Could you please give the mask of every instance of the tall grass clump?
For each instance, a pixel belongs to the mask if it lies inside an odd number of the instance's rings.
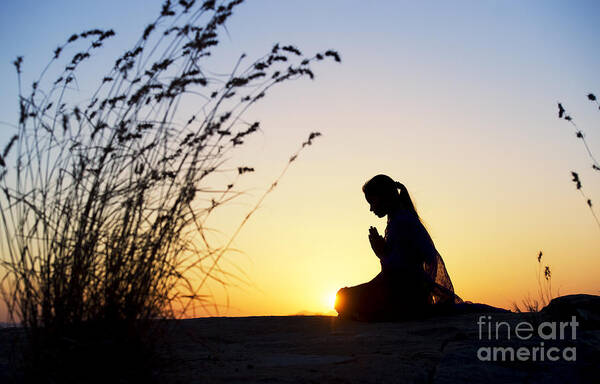
[[[12,317],[23,325],[26,335],[25,379],[33,381],[65,382],[103,381],[113,371],[121,372],[120,381],[138,380],[140,371],[131,370],[136,360],[145,362],[143,334],[154,319],[175,318],[203,299],[207,281],[218,278],[219,262],[228,245],[213,247],[205,237],[206,219],[214,210],[237,196],[235,182],[253,169],[247,166],[225,167],[231,152],[245,145],[245,140],[260,129],[259,122],[245,122],[242,115],[274,86],[301,77],[314,77],[310,64],[325,59],[341,60],[332,50],[305,57],[295,46],[275,44],[265,55],[253,61],[241,55],[226,75],[221,67],[211,72],[205,64],[215,47],[224,24],[241,1],[166,1],[158,18],[148,25],[135,45],[118,57],[107,74],[98,78],[98,88],[89,96],[77,91],[78,71],[115,33],[111,30],[94,29],[73,35],[56,48],[47,67],[27,91],[21,83],[22,57],[14,61],[19,81],[19,106],[17,131],[0,154],[0,208],[2,256],[2,295]],[[199,107],[184,117],[179,105],[190,99]],[[226,185],[216,184],[222,172],[233,172],[236,176]],[[318,133],[314,131],[302,146],[310,145]],[[48,81],[49,72],[57,69],[58,77]],[[296,159],[297,153],[290,158],[288,165]]]

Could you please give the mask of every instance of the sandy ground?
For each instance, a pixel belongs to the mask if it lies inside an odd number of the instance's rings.
[[[162,363],[151,368],[161,377],[160,383],[464,383],[583,383],[598,382],[597,373],[600,359],[600,297],[581,296],[567,299],[576,304],[566,309],[559,307],[557,313],[562,316],[574,310],[581,322],[576,330],[576,340],[571,339],[569,326],[565,328],[566,340],[543,340],[537,334],[526,340],[518,339],[514,331],[518,323],[526,322],[536,328],[550,318],[543,314],[489,313],[475,313],[433,318],[419,321],[366,323],[344,320],[328,316],[298,316],[194,319],[168,321],[167,325],[169,330],[158,343]],[[493,347],[532,348],[540,346],[542,342],[545,349],[558,348],[559,360],[511,361],[481,361],[478,357],[479,348]],[[10,370],[11,347],[7,340],[19,330],[13,329],[0,330],[0,383]],[[490,324],[505,323],[500,330],[498,339],[486,340],[486,325],[482,325],[483,339],[480,341],[478,321],[483,315]],[[575,348],[575,361],[565,361],[563,353],[568,348]],[[505,327],[510,327],[513,331],[508,334]],[[577,300],[586,301],[584,307]]]
[[[465,315],[399,323],[361,323],[324,316],[258,317],[240,318],[211,318],[178,321],[172,336],[173,347],[163,353],[172,360],[166,374],[169,382],[178,383],[437,383],[566,383],[589,382],[600,361],[600,330],[577,330],[577,341],[546,341],[533,337],[526,341],[500,335],[499,341],[480,341],[477,321],[480,314]],[[575,346],[577,361],[531,361],[501,362],[480,361],[477,356],[478,347],[487,346],[499,346],[528,347],[539,346],[542,341],[546,348]],[[539,320],[527,314],[493,314],[493,321],[507,321],[512,327],[524,320],[534,323]]]

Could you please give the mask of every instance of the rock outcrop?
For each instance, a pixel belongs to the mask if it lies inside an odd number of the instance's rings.
[[[581,294],[568,295],[555,298],[545,307],[541,310],[540,314],[545,318],[555,321],[569,321],[575,315],[583,330],[584,329],[600,329],[600,296]]]

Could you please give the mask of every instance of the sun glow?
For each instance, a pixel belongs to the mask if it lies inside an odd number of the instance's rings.
[[[336,292],[329,294],[328,299],[328,309],[334,309],[336,300]]]

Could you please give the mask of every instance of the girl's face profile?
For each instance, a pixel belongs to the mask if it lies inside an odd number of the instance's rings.
[[[384,200],[381,196],[372,194],[367,195],[365,193],[365,197],[370,206],[370,211],[380,218],[385,216],[387,213],[386,205]]]

